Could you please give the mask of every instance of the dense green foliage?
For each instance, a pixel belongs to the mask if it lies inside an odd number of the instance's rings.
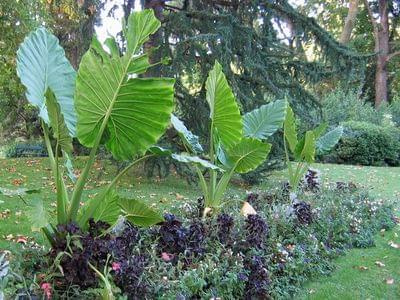
[[[353,121],[367,122],[372,124],[381,125],[385,122],[386,114],[390,113],[387,105],[383,104],[375,109],[370,102],[365,102],[364,98],[361,97],[359,93],[354,90],[345,91],[342,89],[336,89],[323,96],[321,100],[321,106],[324,120],[330,125],[338,125],[342,122]]]
[[[157,41],[161,43],[160,54],[172,57],[171,65],[161,67],[161,74],[172,75],[178,77],[177,90],[177,99],[184,121],[198,134],[204,135],[207,130],[203,122],[207,115],[206,107],[200,103],[205,93],[205,82],[208,71],[216,59],[220,62],[231,86],[244,112],[251,110],[265,103],[270,94],[279,99],[289,94],[290,101],[298,115],[310,122],[319,122],[310,115],[319,105],[316,98],[304,84],[311,87],[325,79],[342,74],[345,82],[362,74],[363,58],[355,52],[340,44],[326,31],[319,26],[315,20],[300,13],[286,1],[238,1],[234,3],[217,1],[178,1],[178,9],[169,8],[164,17],[163,37]],[[303,45],[308,42],[317,44],[318,52],[313,58],[307,58]],[[292,30],[287,36],[278,28],[288,22],[292,25]],[[198,108],[194,112],[193,107]]]
[[[344,128],[344,134],[331,157],[328,156],[328,160],[334,159],[334,161],[341,163],[366,165],[379,166],[390,165],[395,166],[400,164],[400,130],[394,127],[374,125],[373,123],[350,121],[342,124]]]

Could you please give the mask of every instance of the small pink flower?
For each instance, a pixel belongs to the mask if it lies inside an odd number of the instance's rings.
[[[118,262],[113,262],[112,265],[112,270],[117,271],[119,271],[121,268],[121,264]]]
[[[161,257],[165,262],[167,262],[171,261],[174,257],[174,255],[166,252],[162,252]]]
[[[43,290],[45,295],[48,300],[51,299],[52,293],[52,288],[50,283],[42,283],[41,285],[41,289]]]

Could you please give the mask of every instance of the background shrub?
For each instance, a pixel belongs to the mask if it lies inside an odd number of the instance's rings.
[[[338,125],[343,122],[352,121],[358,121],[367,122],[378,125],[382,125],[387,114],[389,114],[389,107],[386,105],[382,105],[377,109],[360,97],[356,91],[348,91],[346,92],[341,89],[337,89],[325,95],[321,101],[322,107],[322,112],[324,120],[330,124],[328,125]]]
[[[400,163],[400,131],[398,128],[391,126],[381,126],[366,122],[349,121],[342,124],[344,128],[344,134],[333,152],[324,159],[327,161],[340,163],[366,165],[379,166],[389,165],[392,166],[398,166]]]
[[[392,102],[392,103],[390,107],[390,112],[392,116],[392,120],[396,126],[400,127],[400,96],[396,97]]]
[[[6,146],[5,155],[8,158],[31,157],[44,157],[48,156],[46,147],[43,143],[39,142],[32,141],[29,141],[25,142],[17,142],[10,144],[7,148]]]

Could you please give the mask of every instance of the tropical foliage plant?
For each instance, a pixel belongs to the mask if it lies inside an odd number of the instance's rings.
[[[57,188],[57,224],[64,224],[74,222],[85,228],[89,219],[102,220],[112,223],[117,219],[122,210],[130,221],[139,225],[149,225],[162,221],[162,217],[142,203],[134,199],[122,199],[116,192],[115,187],[122,175],[139,162],[154,154],[147,151],[162,136],[170,122],[170,116],[174,106],[173,97],[174,78],[139,78],[150,66],[148,54],[143,52],[143,44],[160,28],[160,23],[151,9],[131,14],[123,28],[126,47],[122,52],[114,38],[108,38],[105,43],[107,49],[94,37],[89,50],[84,54],[77,73],[67,59],[56,37],[44,28],[40,28],[30,34],[21,45],[18,51],[17,72],[27,91],[26,96],[29,102],[38,108],[48,153]],[[116,159],[133,161],[121,172],[95,197],[89,201],[84,200],[83,191],[101,144],[104,144]],[[77,180],[72,175],[72,137],[77,137],[84,146],[91,148],[86,164]],[[51,242],[57,227],[48,224],[47,220],[41,220],[41,226]],[[72,191],[68,190],[64,177],[65,169],[74,183]],[[55,149],[52,148],[51,137],[56,143]],[[86,203],[80,208],[80,202]],[[40,219],[46,214],[41,213]]]
[[[179,134],[187,152],[191,155],[201,155],[207,158],[209,163],[209,181],[204,175],[197,160],[193,161],[193,156],[181,155],[177,158],[184,162],[194,163],[205,201],[205,213],[211,209],[216,209],[220,208],[224,193],[234,173],[246,173],[253,170],[266,160],[272,145],[264,141],[283,125],[287,105],[285,99],[269,103],[241,116],[239,107],[220,65],[217,61],[206,80],[206,100],[210,109],[209,120],[208,154],[206,154],[203,147],[199,142],[199,138],[189,131],[182,122],[176,116],[172,115],[172,124]],[[191,159],[184,159],[191,156]]]
[[[296,191],[301,180],[311,164],[315,161],[316,154],[323,154],[329,151],[337,144],[343,133],[343,128],[339,126],[326,133],[328,125],[324,122],[314,129],[306,132],[302,138],[298,137],[296,125],[296,121],[294,113],[290,106],[288,106],[284,123],[284,145],[286,161],[288,169],[288,177],[290,186],[293,191]],[[290,160],[292,155],[294,161]]]

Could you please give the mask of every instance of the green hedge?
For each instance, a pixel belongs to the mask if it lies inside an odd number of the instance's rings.
[[[5,152],[5,156],[8,158],[31,157],[44,157],[48,156],[47,151],[47,150],[44,144],[39,142],[19,142],[9,145]]]
[[[378,166],[383,166],[387,165],[392,166],[396,166],[400,165],[400,129],[392,126],[381,126],[365,122],[350,121],[342,123],[344,130],[344,134],[333,152],[325,159],[331,162],[351,164]]]

